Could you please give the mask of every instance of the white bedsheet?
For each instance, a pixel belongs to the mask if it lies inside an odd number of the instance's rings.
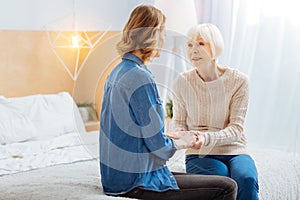
[[[251,152],[256,163],[257,168],[259,177],[260,197],[261,200],[300,200],[300,157],[295,155],[294,154],[271,149],[252,149]]]
[[[21,143],[14,143],[6,145],[1,145],[0,150],[0,175],[15,173],[35,169],[56,165],[81,161],[86,160],[90,160],[94,158],[87,148],[87,146],[83,145],[83,141],[78,132],[74,132],[68,134],[62,135],[48,140],[32,141],[25,142]],[[87,144],[98,143],[98,140],[94,139],[97,141],[91,141]]]
[[[3,200],[81,200],[126,199],[119,197],[110,197],[105,195],[100,184],[98,161],[92,160],[94,161],[82,161],[70,164],[58,165],[30,171],[7,175],[0,177],[0,199]]]

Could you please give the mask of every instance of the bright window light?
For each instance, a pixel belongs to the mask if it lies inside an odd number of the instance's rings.
[[[294,0],[250,0],[252,1],[247,1],[247,7],[246,11],[247,23],[250,25],[254,25],[258,23],[261,17],[284,19],[285,19],[293,25],[298,26],[300,26],[300,23],[298,19],[300,18],[300,14],[299,10],[300,6],[300,1]]]

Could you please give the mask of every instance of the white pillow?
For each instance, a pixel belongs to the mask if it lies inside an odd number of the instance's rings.
[[[57,136],[77,131],[77,127],[74,115],[75,111],[79,111],[71,96],[66,92],[62,92],[57,94],[42,94],[8,99],[13,103],[14,107],[31,120],[38,131],[39,132],[35,135],[35,139],[48,139]]]
[[[9,101],[6,97],[2,96],[0,96],[0,103],[8,103]]]
[[[8,144],[18,142],[20,142],[32,139],[37,133],[37,131],[34,125],[30,119],[25,116],[24,116],[18,112],[15,108],[11,107],[8,101],[4,103],[3,98],[2,98],[0,102],[0,144]]]

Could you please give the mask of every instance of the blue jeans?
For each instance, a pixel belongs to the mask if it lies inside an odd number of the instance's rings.
[[[204,175],[215,175],[226,176],[231,178],[237,182],[238,189],[237,200],[257,200],[259,188],[258,183],[258,176],[254,161],[249,155],[209,155],[205,156],[193,155],[187,155],[186,158],[186,169],[187,173],[201,174]]]

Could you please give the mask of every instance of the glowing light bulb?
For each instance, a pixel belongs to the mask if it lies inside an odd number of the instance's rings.
[[[77,34],[73,36],[72,37],[72,44],[73,48],[78,48],[79,46],[79,38]]]

